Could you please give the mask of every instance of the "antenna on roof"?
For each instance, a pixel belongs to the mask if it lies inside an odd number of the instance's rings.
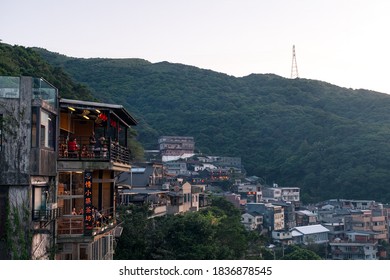
[[[297,65],[295,49],[295,45],[293,45],[292,56],[292,60],[291,75],[291,79],[299,78],[298,69]]]

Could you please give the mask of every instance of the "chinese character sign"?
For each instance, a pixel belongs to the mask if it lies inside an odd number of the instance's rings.
[[[85,171],[84,174],[84,224],[85,230],[84,228],[85,235],[89,235],[92,234],[93,224],[92,207],[92,172],[90,171]]]

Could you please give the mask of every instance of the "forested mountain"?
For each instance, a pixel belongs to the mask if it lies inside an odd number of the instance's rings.
[[[62,97],[84,100],[95,100],[91,93],[90,89],[83,85],[74,81],[67,73],[65,73],[61,67],[55,67],[50,65],[47,61],[43,60],[41,56],[31,48],[26,48],[22,46],[12,46],[4,43],[0,43],[0,75],[5,76],[25,76],[42,77],[57,88],[58,88]]]
[[[140,59],[82,59],[68,57],[41,49],[34,49],[55,69],[64,69],[76,82],[89,86],[94,97],[103,102],[123,104],[139,121],[137,128],[139,135],[138,139],[146,149],[157,149],[157,138],[162,135],[194,136],[197,151],[212,155],[240,156],[249,175],[256,175],[265,179],[268,184],[275,182],[282,186],[296,186],[302,188],[302,197],[305,202],[316,201],[329,198],[372,199],[390,203],[390,124],[390,95],[366,90],[355,90],[339,87],[320,81],[304,79],[286,79],[272,74],[252,75],[240,78],[190,66],[165,62],[153,63]]]

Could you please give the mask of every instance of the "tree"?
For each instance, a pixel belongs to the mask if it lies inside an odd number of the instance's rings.
[[[284,257],[281,258],[284,260],[321,260],[321,257],[319,256],[315,253],[314,252],[304,248],[302,248],[296,245],[291,245],[286,249]]]

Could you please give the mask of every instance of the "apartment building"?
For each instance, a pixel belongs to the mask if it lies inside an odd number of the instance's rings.
[[[256,212],[262,215],[263,215],[263,227],[271,234],[272,231],[278,231],[283,230],[285,229],[284,210],[282,206],[275,205],[268,203],[267,204],[263,203],[247,203],[246,207],[246,211],[249,213],[252,212]]]
[[[177,160],[177,159],[191,156],[194,154],[195,142],[193,137],[181,136],[162,136],[158,139],[159,149],[163,161]]]
[[[241,222],[244,226],[246,230],[250,231],[257,230],[261,231],[262,230],[263,220],[263,216],[260,214],[256,212],[253,212],[249,213],[245,213],[241,215]]]
[[[349,215],[344,217],[345,223],[345,229],[348,230],[357,231],[374,232],[374,240],[382,240],[388,242],[389,239],[387,219],[387,211],[384,209],[374,209],[370,210],[351,210]]]
[[[0,76],[0,200],[0,245],[2,249],[0,254],[2,259],[49,259],[51,251],[55,246],[55,219],[61,214],[56,204],[56,180],[57,176],[56,163],[56,141],[58,133],[57,127],[58,123],[58,90],[42,78]]]
[[[237,193],[241,195],[241,199],[245,199],[247,202],[248,203],[260,203],[262,200],[262,194],[261,185],[247,184],[240,184],[238,185],[237,186]]]
[[[275,187],[268,188],[264,188],[263,191],[263,199],[270,202],[275,201],[279,201],[290,202],[294,204],[296,208],[300,207],[300,188],[296,187],[278,187],[275,183]]]
[[[331,248],[331,253],[332,259],[337,260],[375,260],[379,258],[377,257],[378,251],[378,242],[371,237],[370,234],[365,233],[353,232],[349,232],[345,239],[337,238],[330,242],[329,244]]]

